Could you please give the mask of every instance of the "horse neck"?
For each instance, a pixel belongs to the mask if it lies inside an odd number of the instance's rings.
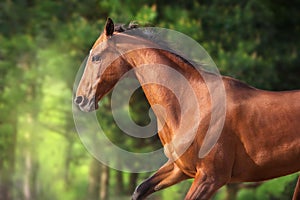
[[[182,132],[196,129],[190,124],[197,124],[196,120],[200,121],[199,110],[202,112],[206,110],[209,104],[209,92],[203,79],[199,73],[191,64],[184,61],[177,56],[167,51],[153,48],[142,48],[130,52],[126,56],[126,58],[131,64],[147,98],[153,110],[157,117],[159,130],[163,124],[166,125],[168,135],[162,143],[168,143],[174,136],[178,132]],[[182,125],[182,119],[190,119],[188,124]]]

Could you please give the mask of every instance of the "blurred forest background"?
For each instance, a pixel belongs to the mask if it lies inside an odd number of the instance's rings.
[[[127,23],[133,20],[179,31],[198,41],[209,53],[223,74],[232,76],[262,89],[279,90],[300,89],[300,1],[272,0],[230,0],[218,1],[214,0],[200,1],[142,0],[138,1],[130,0],[1,0],[0,5],[0,200],[107,200],[128,199],[137,184],[150,175],[150,173],[139,174],[122,172],[106,167],[94,159],[84,148],[76,132],[72,116],[72,89],[76,74],[93,43],[102,30],[105,20],[109,15],[115,22]],[[282,200],[291,199],[296,180],[296,174],[257,184],[233,184],[222,188],[213,199],[254,200],[274,199]],[[157,140],[141,140],[133,141],[116,128],[111,117],[109,101],[104,98],[103,105],[98,112],[107,133],[117,145],[132,150],[157,146]],[[190,185],[190,181],[186,181],[178,185],[152,195],[150,199],[182,199]],[[141,125],[149,120],[146,116],[148,105],[141,93],[133,98],[132,115]]]

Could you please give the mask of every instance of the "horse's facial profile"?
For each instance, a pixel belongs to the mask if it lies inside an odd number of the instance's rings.
[[[112,20],[108,17],[103,33],[99,37],[93,46],[88,57],[85,69],[77,90],[75,99],[75,103],[79,106],[81,110],[86,111],[92,111],[98,108],[97,102],[106,94],[110,91],[124,73],[128,71],[129,67],[128,63],[124,60],[122,56],[115,47],[115,42],[113,41],[114,31],[114,24]]]

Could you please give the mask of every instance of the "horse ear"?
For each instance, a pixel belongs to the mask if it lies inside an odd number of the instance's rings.
[[[111,18],[107,18],[106,24],[105,25],[105,29],[104,31],[106,36],[112,36],[114,31],[114,23]]]

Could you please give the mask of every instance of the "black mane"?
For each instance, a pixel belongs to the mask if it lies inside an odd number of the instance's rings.
[[[120,32],[118,33],[124,32],[128,30],[132,30],[133,29],[138,28],[140,27],[138,23],[135,21],[130,22],[127,26],[124,24],[116,24],[114,30],[116,32]]]

